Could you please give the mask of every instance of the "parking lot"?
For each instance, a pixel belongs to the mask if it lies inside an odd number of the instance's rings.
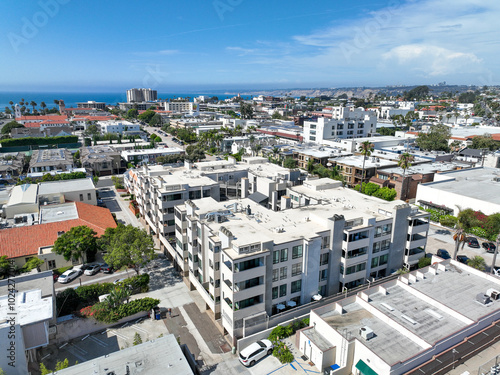
[[[45,348],[41,349],[41,358],[46,367],[51,369],[55,368],[55,363],[67,358],[71,366],[77,361],[81,363],[134,345],[134,340],[140,337],[141,342],[145,342],[162,336],[168,334],[168,330],[161,320],[159,321],[147,319],[142,319],[137,321],[120,325],[88,335],[82,336],[63,344],[51,345]]]

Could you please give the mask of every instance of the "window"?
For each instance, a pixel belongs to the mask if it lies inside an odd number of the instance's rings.
[[[329,253],[324,253],[326,254],[321,254],[320,257],[320,266],[327,265],[329,261]]]
[[[328,236],[324,236],[326,237],[322,237],[322,240],[321,249],[324,249],[329,248],[330,241],[330,237]]]
[[[372,257],[371,266],[373,268],[377,267],[379,262],[379,258],[377,257],[373,258]]]
[[[337,124],[337,130],[342,130],[343,128],[343,124]]]
[[[235,310],[246,308],[262,302],[262,296],[255,296],[235,303]]]
[[[280,259],[280,252],[281,251],[277,250],[273,252],[273,264],[275,264],[279,263]]]
[[[83,201],[83,194],[79,194],[80,201]]]
[[[279,289],[280,291],[279,296],[282,297],[286,296],[287,292],[287,285],[285,284],[281,285],[280,285]]]
[[[273,287],[272,290],[272,299],[274,299],[278,298],[278,287]]]
[[[328,274],[327,269],[323,269],[325,270],[320,270],[319,273],[319,281],[323,281],[327,279]]]
[[[298,280],[291,283],[291,293],[301,292],[301,280]]]
[[[313,141],[317,140],[316,139],[316,137],[314,136],[310,136],[310,140]]]
[[[87,196],[87,200],[91,201],[89,200],[93,199],[91,197],[91,193],[88,193]]]
[[[385,255],[380,256],[379,261],[379,265],[383,265],[387,264],[388,260],[388,256],[387,254]]]
[[[303,246],[301,245],[297,245],[299,246],[294,246],[292,249],[292,259],[294,259],[301,258],[303,255]]]
[[[349,235],[349,242],[357,241],[360,240],[368,238],[368,231],[364,231],[362,232],[354,233]]]
[[[286,279],[287,277],[287,267],[281,267],[280,270],[280,280]]]
[[[253,259],[246,261],[241,262],[236,264],[235,269],[236,272],[239,272],[251,269],[258,267],[263,266],[263,264],[260,257],[256,259]]]
[[[167,209],[167,213],[169,214],[173,214],[175,210],[174,211],[174,207],[171,207]]]
[[[170,194],[166,196],[166,201],[171,201],[180,200],[182,199],[182,195],[181,193],[177,193],[175,194]]]
[[[288,259],[288,248],[283,248],[285,249],[281,249],[281,262],[286,262]]]
[[[366,268],[366,263],[360,263],[360,264],[352,266],[346,268],[346,275],[347,275],[365,270]]]
[[[48,260],[48,267],[49,269],[53,269],[56,268],[56,261],[54,260]]]
[[[218,271],[220,268],[220,262],[215,262],[215,271]]]
[[[278,269],[273,269],[273,276],[272,281],[274,282],[279,281],[279,269],[277,268]]]
[[[361,248],[352,250],[347,253],[347,258],[349,259],[354,258],[360,256],[366,255],[368,251],[368,247],[365,247]],[[342,257],[346,258],[345,257],[346,254],[344,250],[342,252]]]
[[[386,235],[391,234],[392,228],[392,224],[384,224],[384,225],[376,227],[375,230],[375,237],[378,237]]]
[[[302,272],[302,263],[297,263],[292,265],[292,277],[300,275]]]

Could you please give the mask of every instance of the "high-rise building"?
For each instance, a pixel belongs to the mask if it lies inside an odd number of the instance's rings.
[[[136,102],[153,101],[157,100],[157,90],[155,90],[148,88],[132,88],[134,89],[127,90],[127,102],[131,103],[132,102]]]

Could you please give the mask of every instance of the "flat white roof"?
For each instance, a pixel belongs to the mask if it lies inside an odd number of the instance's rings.
[[[54,205],[42,206],[40,209],[40,224],[63,221],[69,220],[78,219],[78,213],[75,202],[71,203],[64,204],[58,205]]]
[[[22,185],[16,186],[11,190],[11,194],[7,206],[12,206],[22,204],[36,204],[37,202],[38,184],[24,184]]]
[[[80,179],[66,180],[47,182],[39,183],[39,195],[44,195],[76,191],[89,190],[94,190],[95,187],[91,178],[84,178]]]
[[[22,326],[47,320],[52,319],[53,310],[52,297],[42,298],[42,294],[40,289],[36,289],[34,290],[24,291],[16,293],[14,306],[16,315],[16,323]],[[3,321],[9,319],[10,315],[13,311],[9,304],[8,295],[0,297],[0,319]],[[8,323],[0,323],[0,327],[10,324]]]
[[[178,154],[184,152],[182,149],[174,147],[163,147],[161,148],[148,149],[132,150],[125,150],[121,152],[122,157],[131,156],[145,155],[166,154]]]

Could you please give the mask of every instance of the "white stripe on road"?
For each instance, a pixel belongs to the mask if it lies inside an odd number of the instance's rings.
[[[108,345],[108,344],[100,340],[93,336],[90,336],[90,339],[99,345],[103,347],[107,347]]]

